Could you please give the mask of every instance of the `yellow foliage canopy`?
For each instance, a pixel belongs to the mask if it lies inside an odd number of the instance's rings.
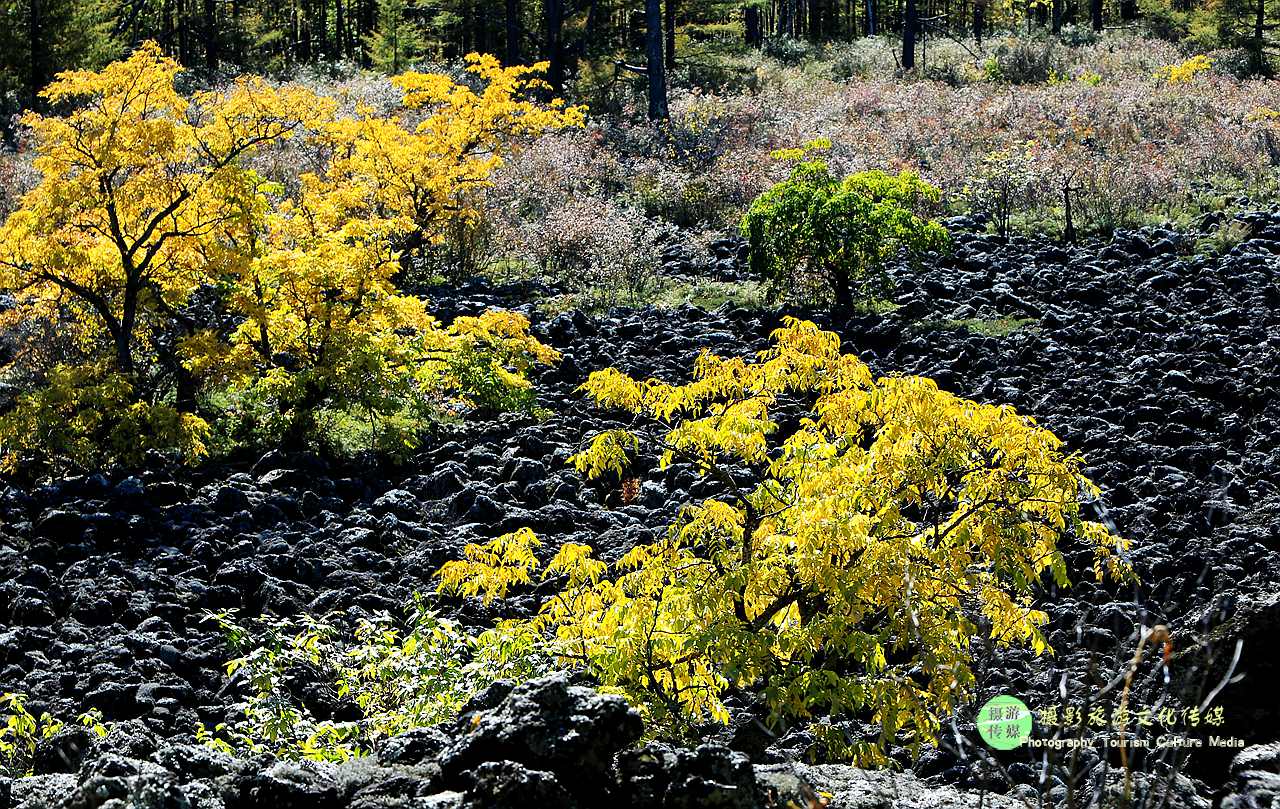
[[[652,719],[677,723],[708,716],[727,719],[724,697],[734,687],[760,690],[775,718],[858,713],[869,715],[883,728],[879,740],[854,742],[845,751],[871,760],[901,732],[912,744],[935,741],[940,721],[971,695],[973,638],[985,633],[997,644],[1021,644],[1041,653],[1049,651],[1041,631],[1047,616],[1033,605],[1034,588],[1047,576],[1067,587],[1067,567],[1058,543],[1067,535],[1094,551],[1096,576],[1130,577],[1125,540],[1081,516],[1081,502],[1100,494],[1082,474],[1080,457],[1063,453],[1061,441],[1009,407],[978,404],[940,390],[932,380],[916,377],[875,378],[863,362],[841,351],[838,336],[794,318],[773,334],[773,346],[753,358],[726,358],[703,352],[687,385],[637,380],[612,369],[593,373],[583,388],[597,403],[643,416],[649,428],[603,432],[573,462],[590,477],[618,473],[641,446],[661,453],[661,464],[688,463],[720,485],[721,495],[687,507],[663,540],[635,547],[609,567],[580,546],[563,549],[542,576],[568,576],[562,592],[545,602],[532,624],[553,636],[556,652],[644,704]],[[496,539],[505,564],[488,566],[475,553],[440,570],[442,590],[498,597],[526,575],[512,572],[512,563],[536,570],[531,533]],[[798,396],[812,404],[811,416],[781,438],[771,414],[784,399]]]
[[[41,95],[53,105],[75,104],[68,116],[26,115],[37,147],[34,164],[42,179],[0,230],[0,283],[19,296],[18,316],[57,319],[65,311],[87,350],[106,339],[119,371],[133,374],[135,345],[153,338],[167,309],[181,305],[200,284],[238,270],[247,258],[241,249],[254,224],[258,184],[242,160],[258,149],[294,136],[311,118],[333,111],[333,104],[298,88],[275,88],[258,79],[240,79],[229,91],[201,93],[189,100],[177,93],[173,82],[181,67],[149,42],[129,57],[98,72],[74,71],[61,74]]]
[[[582,111],[527,101],[538,67],[503,68],[490,57],[469,57],[480,91],[438,75],[407,73],[392,80],[405,96],[401,109],[384,116],[363,105],[352,115],[340,115],[335,101],[298,86],[274,86],[258,78],[242,78],[228,88],[184,97],[174,87],[180,66],[148,42],[126,59],[98,71],[63,72],[43,93],[51,105],[73,107],[65,116],[28,114],[41,180],[0,228],[0,286],[19,300],[8,321],[44,319],[74,336],[85,382],[121,375],[116,387],[153,405],[170,402],[183,413],[195,410],[197,384],[251,388],[305,429],[320,405],[388,412],[404,408],[404,398],[501,402],[504,389],[523,390],[529,363],[554,361],[556,355],[529,336],[524,317],[494,312],[444,328],[429,315],[424,300],[400,293],[394,281],[404,249],[436,240],[449,219],[470,216],[467,193],[485,180],[520,136],[550,127],[581,124]],[[291,143],[315,157],[315,170],[301,173],[292,190],[270,182],[254,170],[253,157]],[[212,290],[239,322],[232,328],[202,320],[186,309],[197,289]],[[22,444],[17,423],[0,430]]]

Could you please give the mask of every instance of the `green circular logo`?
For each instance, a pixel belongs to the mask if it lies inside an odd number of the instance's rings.
[[[997,750],[1011,750],[1025,743],[1030,737],[1033,724],[1032,714],[1026,705],[1018,698],[1008,695],[998,695],[983,705],[978,714],[977,725],[980,737],[991,747]]]

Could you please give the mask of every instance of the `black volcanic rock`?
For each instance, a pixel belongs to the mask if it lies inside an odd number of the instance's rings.
[[[561,673],[516,686],[495,708],[464,713],[455,730],[455,740],[439,759],[446,783],[473,788],[477,769],[484,762],[511,761],[536,771],[547,771],[557,776],[565,788],[586,801],[609,791],[614,754],[637,741],[644,729],[640,716],[619,697],[599,694],[592,689],[571,684],[567,674]],[[535,777],[530,783],[543,783]]]
[[[664,744],[650,744],[638,750],[630,751],[620,756],[618,764],[619,791],[623,806],[633,809],[752,809],[760,805],[755,775],[749,759],[744,755],[718,745],[703,745],[693,750],[674,749]]]
[[[534,527],[549,554],[565,541],[591,543],[609,560],[664,530],[682,504],[717,492],[686,465],[638,464],[639,497],[624,505],[618,481],[583,482],[566,462],[589,435],[618,423],[573,392],[591,370],[608,366],[680,382],[703,344],[734,355],[763,349],[781,314],[724,307],[710,313],[690,307],[534,316],[534,331],[573,359],[536,375],[539,416],[499,415],[441,427],[415,457],[396,467],[276,451],[252,460],[183,471],[156,460],[138,472],[70,478],[45,485],[0,485],[0,691],[28,692],[31,705],[68,719],[94,706],[118,727],[79,767],[108,754],[141,762],[191,738],[193,725],[234,719],[239,693],[221,668],[232,653],[204,612],[238,608],[242,617],[334,612],[343,621],[401,609],[417,594],[435,590],[434,571],[464,546],[525,524]],[[984,681],[1033,701],[1051,699],[1065,682],[1074,695],[1102,687],[1131,657],[1139,626],[1162,622],[1174,627],[1176,656],[1170,686],[1149,658],[1136,678],[1134,699],[1154,701],[1221,673],[1237,638],[1245,640],[1238,675],[1219,695],[1265,741],[1276,716],[1253,700],[1274,667],[1273,616],[1256,608],[1280,588],[1280,261],[1280,214],[1260,212],[1249,220],[1254,236],[1224,257],[1182,255],[1190,241],[1157,229],[1068,246],[956,232],[956,250],[917,269],[895,268],[903,309],[884,315],[793,311],[835,331],[879,373],[926,374],[965,398],[1012,404],[1084,454],[1104,497],[1090,511],[1132,540],[1139,586],[1094,585],[1079,549],[1067,548],[1074,588],[1045,587],[1037,604],[1048,612],[1052,658],[1003,651]],[[430,293],[441,315],[529,303],[523,287],[500,288],[477,282]],[[522,591],[500,606],[441,600],[439,609],[472,627],[537,608],[537,597]],[[494,751],[524,769],[494,769],[494,785],[539,782],[520,773],[547,773],[579,799],[562,759],[532,759]],[[447,748],[461,757],[464,737],[449,731],[449,742],[433,753],[425,734],[394,767],[431,766]],[[1221,762],[1196,752],[1188,768],[1215,786],[1234,778]],[[1007,334],[976,334],[966,319],[1031,318],[1032,322]],[[377,806],[388,775],[366,767],[365,803]],[[479,747],[451,772],[459,787],[488,754]],[[514,730],[485,736],[493,751],[523,736]],[[806,415],[797,408],[777,413],[784,431]],[[584,769],[598,782],[609,767],[602,758]],[[44,776],[50,791],[79,775]],[[505,695],[472,711],[501,713]],[[937,776],[949,778],[954,762],[938,760]],[[552,737],[536,713],[520,714]],[[716,262],[731,259],[727,243],[716,249]]]

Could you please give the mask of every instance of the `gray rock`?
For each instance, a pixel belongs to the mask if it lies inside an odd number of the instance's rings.
[[[600,796],[612,782],[613,756],[639,739],[644,727],[641,718],[621,697],[600,694],[590,688],[572,685],[564,672],[516,686],[494,709],[464,712],[455,729],[458,737],[440,759],[447,785],[470,786],[478,767],[485,762],[513,761],[535,770],[546,770],[561,777],[563,784],[577,796]]]
[[[13,809],[49,809],[63,805],[76,790],[77,779],[74,774],[59,773],[16,779],[12,781],[10,797]]]
[[[374,513],[381,514],[393,514],[399,517],[409,519],[417,519],[421,517],[422,507],[417,497],[403,489],[392,489],[377,498],[372,505]]]
[[[1221,803],[1222,809],[1272,809],[1280,805],[1280,742],[1262,745],[1257,745],[1244,749],[1236,756],[1231,765],[1232,780]]]
[[[377,759],[384,764],[393,764],[412,765],[436,760],[450,743],[449,737],[437,728],[429,727],[412,730],[384,740],[376,749]]]
[[[272,809],[322,809],[340,806],[338,789],[332,765],[309,762],[280,762],[263,771],[249,775],[242,787],[242,794],[254,805]]]
[[[472,809],[525,809],[529,807],[555,807],[559,809],[574,809],[579,805],[555,774],[547,771],[531,769],[512,761],[490,761],[479,765],[472,775],[472,787],[466,792],[462,806]]]
[[[1008,796],[989,793],[967,792],[948,786],[930,786],[910,773],[865,770],[843,765],[780,764],[754,767],[763,806],[810,806],[814,795],[828,797],[827,809],[978,809],[1025,809],[1024,802]]]

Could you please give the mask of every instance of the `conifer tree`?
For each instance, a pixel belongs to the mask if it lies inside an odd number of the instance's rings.
[[[407,0],[377,0],[377,27],[365,40],[370,62],[378,69],[386,73],[397,74],[407,69],[423,54],[426,44],[426,39],[420,26],[413,18],[413,8]]]

